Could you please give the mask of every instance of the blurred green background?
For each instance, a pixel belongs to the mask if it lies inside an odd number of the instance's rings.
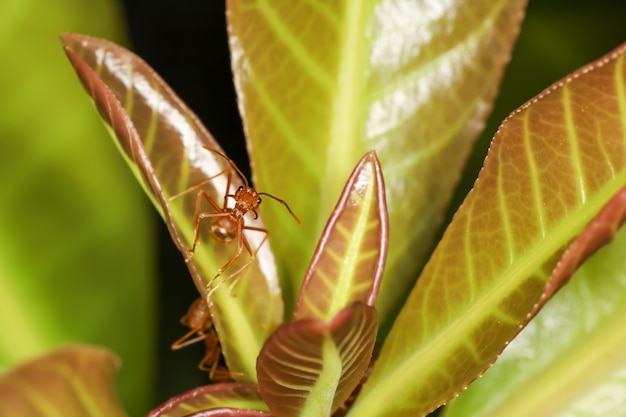
[[[156,269],[154,264],[155,242],[154,216],[141,191],[115,149],[63,53],[58,37],[61,31],[79,31],[124,42],[127,38],[121,5],[108,1],[59,0],[52,2],[38,0],[0,1],[0,191],[0,367],[6,368],[61,344],[81,342],[108,346],[119,354],[123,362],[118,386],[130,413],[140,415],[154,400],[153,391],[155,352]]]
[[[206,376],[195,368],[203,353],[200,344],[174,353],[168,348],[185,331],[178,321],[197,295],[179,252],[117,151],[63,54],[57,34],[68,30],[106,38],[129,46],[152,65],[199,116],[240,167],[247,167],[243,135],[230,74],[223,1],[128,0],[121,2],[102,0],[5,0],[0,3],[0,239],[0,368],[5,368],[61,344],[71,342],[93,343],[113,348],[123,360],[119,380],[120,393],[131,416],[139,416],[171,396],[208,381]],[[626,41],[626,4],[604,1],[531,0],[525,22],[492,114],[459,187],[453,208],[457,205],[473,183],[496,127],[511,111],[560,78]]]

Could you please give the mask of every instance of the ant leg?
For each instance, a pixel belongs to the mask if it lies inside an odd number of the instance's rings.
[[[215,381],[215,376],[219,362],[220,357],[221,353],[221,349],[216,341],[211,347],[207,341],[207,349],[206,353],[200,362],[198,366],[201,371],[208,372],[210,380]],[[227,375],[229,373],[226,371]],[[228,375],[225,377],[228,378]]]
[[[258,252],[269,236],[269,230],[265,229],[266,228],[261,228],[249,226],[244,226],[243,229],[245,230],[256,231],[262,233],[265,235],[259,244],[254,252],[251,252],[250,248],[248,244],[248,251],[252,253],[251,254],[251,256],[253,260],[255,259]]]
[[[209,373],[209,379],[214,382],[232,380],[234,376],[244,376],[243,373],[229,371],[227,367],[220,365],[220,359],[222,351],[220,347],[217,343],[210,345],[207,342],[207,352],[197,367],[202,371]]]
[[[208,291],[208,297],[221,285],[221,283],[212,288],[211,286],[214,281],[227,269],[238,260],[243,251],[244,246],[248,252],[252,255],[251,249],[242,231],[246,228],[243,225],[243,221],[239,221],[237,224],[237,234],[238,238],[237,243],[237,251],[233,257],[223,266],[219,269],[216,275],[208,282],[206,287]],[[243,270],[248,265],[244,265],[244,267],[239,269],[222,281],[222,283],[233,277],[235,275]]]
[[[198,368],[202,371],[209,372],[209,378],[214,381],[214,375],[218,366],[221,353],[221,348],[219,344],[219,338],[215,329],[211,328],[207,331],[205,342],[206,348],[206,352],[204,356],[198,365]]]
[[[223,279],[222,283],[229,282],[232,278],[233,280],[229,286],[229,295],[233,296],[232,295],[233,288],[234,288],[238,281],[236,277],[251,265],[255,260],[258,252],[262,246],[268,238],[269,232],[267,229],[249,226],[244,226],[241,234],[242,238],[242,243],[245,248],[250,255],[250,259],[243,265],[237,270],[224,279]],[[257,247],[253,252],[248,241],[243,232],[243,230],[248,230],[260,232],[265,234],[265,235]]]
[[[249,243],[243,234],[244,238],[244,243],[248,252],[250,255],[250,259],[237,271],[224,280],[224,282],[235,276],[236,274],[240,273],[250,266],[255,260],[259,250],[268,238],[269,234],[268,229],[249,226],[244,226],[243,230],[249,230],[264,233],[264,237],[253,252],[249,244]],[[229,287],[229,294],[232,295],[232,291],[234,287],[239,280],[235,278]]]
[[[228,194],[230,184],[232,176],[232,169],[227,168],[212,176],[206,178],[197,184],[190,187],[176,194],[169,197],[166,201],[172,201],[190,192],[203,186],[214,179],[223,174],[227,174],[228,178],[226,192]]]
[[[190,329],[187,333],[177,340],[171,346],[172,350],[176,350],[200,341],[206,339],[206,329],[212,327],[212,320],[208,306],[202,298],[198,298],[193,302],[185,315],[181,318],[180,323]]]
[[[182,348],[193,344],[205,339],[207,337],[205,332],[202,329],[200,326],[192,329],[180,338],[174,342],[171,346],[171,350],[177,350]],[[195,333],[196,337],[192,337]]]
[[[229,213],[224,212],[210,196],[204,191],[199,191],[197,195],[195,209],[194,241],[192,247],[188,249],[190,254],[185,258],[185,262],[189,262],[194,253],[200,237],[200,221],[205,218],[212,217],[218,217],[229,216]],[[201,209],[202,197],[217,211],[213,212],[207,212],[203,213],[199,210]]]

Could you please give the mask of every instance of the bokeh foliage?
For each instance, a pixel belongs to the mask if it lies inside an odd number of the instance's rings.
[[[91,1],[67,0],[52,2],[37,0],[18,1],[11,0],[0,3],[0,92],[0,231],[0,367],[10,366],[72,340],[111,347],[121,358],[124,365],[118,380],[126,409],[134,415],[145,412],[152,402],[152,376],[154,372],[154,253],[152,223],[153,216],[147,201],[113,146],[102,124],[68,66],[58,40],[59,32],[70,30],[80,31],[124,42],[124,20],[118,2],[106,0]]]

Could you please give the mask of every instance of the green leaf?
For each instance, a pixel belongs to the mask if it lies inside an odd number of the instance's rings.
[[[294,320],[279,327],[268,340],[259,357],[257,368],[259,383],[259,390],[264,401],[268,404],[273,416],[280,417],[289,417],[293,416],[312,417],[329,416],[342,405],[359,383],[370,363],[378,327],[378,321],[375,309],[361,302],[355,302],[341,311],[330,321],[315,319]]]
[[[497,133],[476,184],[453,219],[396,322],[380,354],[380,358],[353,409],[356,415],[365,410],[372,415],[424,415],[455,395],[486,369],[518,331],[541,298],[552,271],[570,243],[626,183],[626,144],[625,140],[626,100],[623,46],[549,88],[506,120]],[[394,396],[394,402],[382,400]]]
[[[185,257],[191,273],[201,294],[206,297],[219,269],[236,255],[237,243],[226,244],[214,240],[208,231],[210,221],[196,223],[196,204],[201,201],[200,212],[216,212],[207,202],[210,197],[216,204],[225,203],[225,193],[235,193],[229,186],[227,172],[233,172],[230,185],[235,188],[244,184],[226,158],[204,147],[222,152],[218,145],[197,118],[154,71],[142,60],[125,49],[107,41],[76,34],[63,34],[62,39],[67,53],[88,93],[92,96],[102,117],[112,128],[114,137],[127,161],[167,223],[173,239]],[[256,357],[269,333],[283,320],[283,305],[273,257],[267,241],[261,248],[263,233],[245,231],[247,238],[257,255],[254,263],[236,278],[237,284],[231,294],[227,284],[212,292],[209,304],[215,325],[221,340],[223,352],[230,369],[244,375],[242,379],[254,382]],[[199,227],[199,242],[193,255],[188,248],[193,247],[195,227]],[[259,219],[245,219],[245,226],[264,227]],[[236,271],[247,261],[243,255],[231,268]],[[207,198],[200,197],[199,189],[206,193]]]
[[[626,323],[626,289],[624,248],[626,244],[626,229],[622,228],[613,242],[598,252],[577,271],[570,283],[555,296],[506,349],[493,367],[446,407],[445,417],[496,416],[527,416],[532,415],[553,416],[626,416],[626,401],[622,393],[626,391],[626,334],[623,330]],[[622,210],[626,193],[622,192]]]
[[[267,413],[261,411],[251,410],[238,409],[226,408],[222,408],[218,409],[214,409],[206,410],[187,415],[186,417],[271,417],[271,415]]]
[[[240,409],[224,408],[214,409],[206,410],[187,415],[186,417],[271,417],[271,415],[267,413],[261,411]]]
[[[274,416],[329,416],[342,405],[359,384],[370,363],[378,329],[378,317],[374,306],[384,267],[388,238],[384,183],[380,166],[375,151],[370,151],[361,159],[348,179],[342,194],[321,238],[305,279],[293,320],[279,327],[266,342],[257,362],[257,370],[261,395]]]
[[[295,314],[293,319],[312,318],[331,320],[342,308],[355,301],[360,301],[374,307],[383,272],[387,252],[388,236],[388,224],[384,183],[380,165],[375,153],[371,151],[363,157],[352,173],[345,186],[343,193],[323,233],[304,280]]]
[[[61,348],[13,369],[0,377],[0,415],[6,416],[35,417],[123,417],[127,415],[118,400],[115,390],[115,378],[119,365],[119,359],[106,349],[75,345]]]
[[[289,259],[283,290],[290,309],[305,269],[307,260],[341,190],[341,182],[364,152],[375,149],[384,168],[387,183],[391,242],[386,274],[377,306],[383,322],[405,297],[427,255],[447,204],[475,138],[482,128],[518,29],[526,1],[461,1],[440,3],[371,0],[318,3],[271,0],[228,1],[229,34],[235,79],[257,186],[281,194],[304,221],[298,229],[282,213],[272,212],[265,216],[266,223],[282,237],[272,242],[278,259]]]
[[[149,413],[148,417],[179,417],[188,416],[206,410],[210,410],[217,414],[209,413],[205,415],[212,416],[224,415],[229,416],[267,416],[268,414],[260,411],[267,411],[267,407],[260,398],[257,385],[253,383],[220,383],[197,388],[181,394],[169,400]],[[235,408],[239,410],[223,410]],[[224,414],[218,414],[221,409]],[[261,410],[256,412],[253,410]]]
[[[119,40],[123,39],[122,14],[115,1],[95,0],[87,8],[81,0],[26,0],[22,1],[0,1],[0,55],[4,58],[0,70],[0,190],[0,318],[0,368],[11,366],[41,354],[58,345],[73,341],[104,345],[116,351],[126,365],[120,379],[120,394],[130,413],[139,415],[148,409],[153,381],[154,337],[154,269],[152,257],[155,242],[150,211],[134,180],[107,139],[100,120],[89,107],[83,91],[77,83],[58,44],[58,34],[64,30],[81,30]]]

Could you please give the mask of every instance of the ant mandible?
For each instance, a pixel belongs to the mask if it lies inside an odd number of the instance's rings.
[[[223,205],[221,208],[203,189],[199,191],[196,198],[195,213],[194,241],[185,262],[190,260],[194,253],[200,237],[200,220],[207,218],[213,218],[209,231],[213,239],[222,244],[228,244],[237,238],[237,253],[222,267],[207,285],[211,293],[218,287],[210,288],[213,281],[221,275],[239,259],[244,249],[249,253],[250,259],[238,269],[226,277],[222,282],[227,282],[250,266],[255,259],[258,252],[269,236],[269,231],[264,228],[249,226],[245,224],[244,216],[251,211],[257,219],[258,217],[257,209],[262,202],[261,195],[267,196],[283,204],[295,220],[300,224],[300,221],[285,201],[265,192],[258,192],[250,186],[247,179],[237,166],[234,161],[218,150],[205,146],[204,148],[225,159],[243,181],[244,185],[239,187],[233,195],[229,193],[232,180],[233,169],[227,168],[212,177],[206,179],[192,188],[197,188],[220,175],[227,174],[227,182]],[[265,235],[255,250],[252,249],[244,233],[245,230],[256,231]],[[201,212],[201,205],[203,198],[216,210],[209,212]],[[229,197],[234,200],[234,207],[230,208],[227,205]],[[189,191],[189,189],[169,198],[171,200]],[[237,281],[234,280],[230,287],[231,291]]]

